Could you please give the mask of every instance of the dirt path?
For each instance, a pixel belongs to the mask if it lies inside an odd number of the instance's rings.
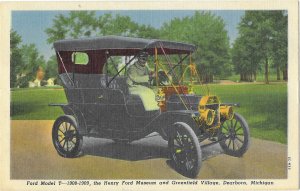
[[[119,145],[114,143],[110,140],[84,137],[83,149],[85,154],[81,157],[73,159],[66,159],[59,156],[52,145],[51,132],[53,121],[23,121],[20,120],[11,122],[11,178],[15,179],[118,179],[180,179],[185,178],[172,169],[166,162],[168,153],[167,146],[167,142],[163,140],[158,136],[153,137],[136,141],[128,145]],[[286,164],[287,146],[282,144],[256,139],[252,139],[251,145],[249,151],[241,158],[236,158],[225,155],[218,145],[213,146],[203,149],[203,161],[201,170],[197,178],[202,179],[230,179],[265,178],[282,179],[287,177]]]

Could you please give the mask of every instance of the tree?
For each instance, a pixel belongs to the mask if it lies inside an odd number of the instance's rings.
[[[102,16],[100,16],[98,20],[100,32],[99,31],[98,35],[112,35],[131,36],[137,36],[137,33],[139,26],[137,23],[133,22],[129,16],[122,16],[118,14],[117,13],[114,17],[110,14],[105,14]]]
[[[45,60],[43,56],[39,55],[39,53],[35,45],[34,44],[31,44],[27,45],[23,45],[20,50],[22,58],[22,63],[19,64],[20,67],[22,67],[22,72],[21,70],[22,76],[17,82],[20,87],[26,87],[28,83],[28,81],[30,81],[34,80],[37,76],[37,72],[40,68],[45,69]]]
[[[153,27],[149,25],[140,25],[138,29],[137,34],[136,36],[139,37],[143,38],[158,39],[160,38],[160,30]]]
[[[228,67],[230,59],[229,48],[229,40],[223,19],[207,11],[203,12],[196,11],[194,15],[190,17],[179,18],[175,18],[168,23],[164,23],[164,24],[161,30],[161,38],[166,39],[185,42],[194,44],[198,47],[196,52],[194,55],[194,59],[196,63],[201,76],[202,80],[206,82],[210,82],[213,80],[213,76],[218,75],[224,74],[224,68]]]
[[[280,67],[281,67],[286,63],[287,51],[286,52],[287,44],[287,20],[284,16],[282,11],[246,11],[246,12],[239,25],[239,37],[236,39],[233,50],[233,63],[234,63],[236,72],[240,73],[241,77],[241,80],[251,81],[252,77],[245,77],[245,75],[256,76],[257,69],[264,68],[265,78],[265,83],[268,84],[269,82],[269,65],[273,62],[278,71]],[[241,53],[241,50],[246,51]],[[254,81],[256,78],[254,76]]]
[[[255,38],[253,34],[247,34],[247,38],[244,36],[240,36],[238,37],[233,45],[232,52],[232,63],[233,63],[235,67],[235,71],[240,74],[240,80],[243,81],[256,81],[256,75],[258,70],[261,70],[260,63],[260,56],[258,51],[255,50],[257,50],[259,45],[258,43],[254,43],[254,38]]]
[[[52,56],[51,56],[47,62],[45,72],[45,79],[54,78],[56,78],[58,74],[58,70],[57,59],[55,55],[54,55]]]
[[[56,15],[53,21],[53,25],[45,30],[48,36],[48,40],[47,38],[48,43],[52,43],[58,40],[60,40],[68,38],[73,38],[88,37],[94,35],[99,32],[99,28],[103,27],[98,23],[98,22],[97,18],[95,14],[95,11],[70,11],[68,15],[60,14]]]
[[[20,51],[20,44],[22,41],[21,36],[17,34],[17,32],[13,30],[11,30],[10,33],[10,87],[16,87],[17,85],[17,77],[20,73],[22,68],[21,66],[22,60],[21,61],[22,57]]]
[[[276,68],[277,76],[277,80],[280,80],[280,71],[282,71],[284,80],[287,80],[287,56],[288,58],[287,51],[287,46],[288,48],[287,39],[287,23],[288,25],[287,15],[285,11],[275,11],[277,12],[273,12],[274,27],[274,31],[273,36],[274,34],[273,43],[273,55],[272,55],[274,63],[274,67]]]
[[[107,13],[98,17],[96,15],[96,11],[70,11],[68,15],[60,14],[56,15],[53,21],[53,25],[45,30],[48,36],[47,43],[52,43],[59,40],[70,38],[78,38],[94,36],[112,35],[116,35],[138,37],[158,37],[158,30],[150,26],[139,25],[135,22],[133,22],[129,16],[123,16],[118,14],[114,15]]]

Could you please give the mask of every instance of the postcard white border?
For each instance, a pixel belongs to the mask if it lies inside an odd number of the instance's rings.
[[[0,189],[9,190],[184,190],[197,190],[201,189],[208,190],[218,190],[223,189],[230,190],[246,190],[262,190],[266,189],[271,190],[275,189],[286,190],[298,189],[299,173],[299,134],[298,117],[299,117],[298,88],[298,2],[294,0],[278,1],[280,0],[232,1],[222,1],[125,1],[75,2],[0,2],[0,59],[0,81],[0,110],[1,118],[0,149],[1,153],[0,164]],[[36,186],[32,187],[26,187],[26,180],[10,180],[10,111],[9,113],[10,103],[9,74],[9,46],[9,35],[11,24],[11,11],[16,10],[156,10],[154,9],[165,10],[265,10],[281,10],[283,9],[288,10],[288,50],[289,54],[288,58],[289,64],[288,73],[289,71],[288,92],[288,155],[292,160],[292,169],[288,171],[288,179],[278,180],[272,180],[277,184],[268,187],[264,186],[249,186],[245,187],[241,186],[233,186],[225,188],[221,186],[183,186],[149,186],[135,186],[113,187],[109,186],[93,187],[63,187],[59,186],[51,187]]]

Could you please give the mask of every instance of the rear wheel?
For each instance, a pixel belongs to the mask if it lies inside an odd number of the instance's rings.
[[[181,122],[174,123],[174,127],[170,136],[168,144],[170,150],[170,154],[171,160],[174,166],[176,171],[187,177],[194,178],[198,175],[201,165],[202,161],[201,150],[197,137],[194,132],[190,126],[186,124]]]
[[[52,140],[55,148],[60,156],[68,158],[72,158],[78,156],[82,148],[82,143],[83,139],[81,135],[79,135],[77,124],[75,120],[76,119],[72,119],[72,116],[60,116],[55,122],[53,126],[52,133]]]
[[[222,123],[221,126],[218,138],[220,141],[220,145],[226,154],[237,157],[241,157],[247,150],[249,146],[250,140],[250,134],[248,125],[244,118],[240,115],[236,113],[233,119],[232,120],[228,120]]]

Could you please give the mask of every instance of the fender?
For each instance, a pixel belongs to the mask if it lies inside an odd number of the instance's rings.
[[[74,119],[77,125],[79,134],[81,135],[85,135],[89,132],[88,131],[85,119],[81,111],[73,104],[49,104],[49,106],[60,106],[63,110],[65,114],[66,115],[70,116],[74,116]]]
[[[75,118],[78,125],[78,130],[80,135],[86,135],[88,132],[86,122],[84,117],[81,111],[73,104],[69,104],[62,107],[62,108],[65,114],[68,115],[73,115]]]
[[[173,125],[177,122],[183,122],[187,124],[196,132],[199,127],[192,117],[192,114],[196,111],[177,110],[179,111],[170,111],[164,112],[162,113],[153,120],[149,125],[153,127],[148,129],[154,129],[166,140],[168,140],[168,138],[172,130]]]

